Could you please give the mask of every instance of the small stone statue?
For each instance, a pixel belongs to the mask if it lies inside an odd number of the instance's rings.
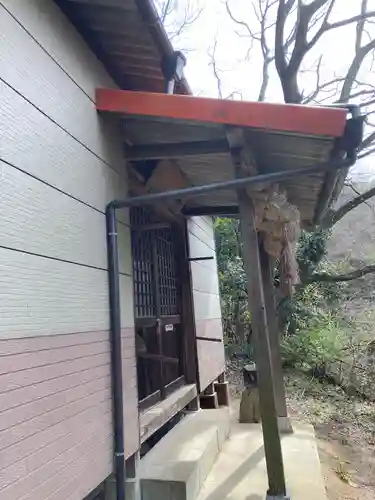
[[[250,363],[252,364],[245,365],[243,369],[243,375],[245,388],[242,394],[239,415],[239,423],[258,423],[261,421],[259,405],[259,399],[257,381],[257,372],[255,363]]]

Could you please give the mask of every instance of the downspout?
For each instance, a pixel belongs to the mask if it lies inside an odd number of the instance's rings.
[[[124,417],[122,359],[121,318],[119,271],[118,247],[116,213],[116,209],[113,203],[109,203],[106,208],[107,251],[108,265],[109,296],[110,316],[111,367],[112,373],[113,410],[114,424],[114,450],[116,485],[116,500],[125,500],[125,483],[126,479],[125,466],[124,433]]]

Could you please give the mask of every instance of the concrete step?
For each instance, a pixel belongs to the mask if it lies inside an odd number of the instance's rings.
[[[197,500],[265,500],[268,487],[267,474],[264,454],[262,428],[260,424],[243,424],[233,423],[230,435],[205,481]],[[282,435],[282,447],[287,490],[292,500],[327,500],[323,476],[321,470],[318,450],[313,427],[309,425],[293,423],[294,434]]]
[[[217,456],[230,432],[230,412],[228,408],[210,410],[201,410],[188,415],[179,423],[140,461],[139,475],[142,495],[142,500],[195,500]]]

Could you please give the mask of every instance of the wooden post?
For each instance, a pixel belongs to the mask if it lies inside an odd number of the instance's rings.
[[[271,355],[268,333],[267,322],[260,266],[258,237],[254,221],[254,213],[252,203],[245,191],[240,191],[238,194],[244,250],[243,255],[248,284],[248,292],[249,308],[252,314],[252,320],[258,377],[259,400],[268,477],[270,496],[286,495],[286,491],[283,462],[276,408],[274,389],[274,377],[272,368]]]
[[[244,265],[247,276],[247,284],[249,308],[251,312],[258,377],[259,399],[269,489],[267,493],[268,497],[286,498],[286,491],[284,469],[280,437],[276,410],[273,375],[266,314],[260,261],[258,235],[255,224],[254,206],[245,188],[237,190],[240,217],[243,242],[243,255]],[[246,146],[246,142],[241,129],[233,129],[228,131],[227,137],[231,148],[232,160],[236,177],[240,178],[246,175],[254,175],[256,171],[253,156]]]
[[[275,306],[275,300],[273,282],[273,272],[271,260],[269,256],[264,249],[263,244],[260,244],[260,257],[262,277],[267,319],[272,365],[274,378],[275,396],[276,410],[279,418],[287,418],[287,411],[285,391],[283,375],[282,361],[280,349],[280,338],[277,321]]]
[[[181,307],[181,314],[184,354],[184,372],[187,384],[195,383],[198,384],[198,377],[197,354],[194,308],[192,289],[192,281],[189,261],[188,242],[188,230],[186,221],[184,220],[181,225],[177,224],[174,225],[174,235],[176,247],[177,270],[179,279]]]

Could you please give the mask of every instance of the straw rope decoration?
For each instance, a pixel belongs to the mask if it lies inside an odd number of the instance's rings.
[[[277,184],[270,186],[261,186],[257,189],[249,189],[249,194],[254,202],[255,221],[258,231],[262,234],[265,251],[271,256],[279,260],[280,264],[280,289],[283,294],[292,294],[293,290],[293,286],[299,283],[299,279],[298,264],[296,260],[296,247],[300,231],[300,216],[298,208],[288,202],[286,194]]]

